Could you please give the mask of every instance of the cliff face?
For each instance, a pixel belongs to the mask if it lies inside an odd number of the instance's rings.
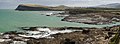
[[[65,10],[65,7],[61,7],[63,8],[59,7],[52,7],[39,5],[35,5],[25,4],[21,4],[14,10],[25,11],[61,11]]]
[[[27,11],[25,10],[32,11],[32,10],[35,11],[46,10],[50,10],[50,9],[42,7],[35,7],[22,5],[19,5],[16,9],[16,10]]]

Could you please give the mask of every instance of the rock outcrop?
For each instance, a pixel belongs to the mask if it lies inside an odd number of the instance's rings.
[[[31,28],[22,27],[22,31],[14,31],[2,33],[0,35],[0,44],[108,44],[112,36],[110,36],[115,34],[110,34],[109,32],[113,33],[114,32],[118,32],[114,29],[119,29],[120,27],[120,26],[114,26],[112,27],[98,28],[87,28],[83,27],[85,28],[79,27],[55,27],[57,28],[53,27],[43,27],[45,28],[37,27],[29,27]],[[69,31],[64,31],[67,30],[83,30],[81,31],[71,31],[73,32]],[[50,34],[50,35],[48,36],[44,36],[44,34]],[[38,38],[34,38],[36,37],[38,36]],[[48,33],[46,32],[51,32],[49,33]],[[55,33],[57,34],[53,34],[54,33]],[[58,33],[56,32],[60,32]],[[52,33],[52,34],[51,34],[50,33]],[[43,36],[45,37],[42,37]]]
[[[75,22],[79,23],[92,24],[109,24],[117,22],[120,22],[120,15],[118,15],[110,13],[105,13],[102,12],[98,13],[93,13],[79,14],[72,14],[68,16],[63,19],[62,20],[62,21]]]
[[[50,6],[45,6],[32,4],[21,4],[14,10],[25,11],[62,11],[66,9],[67,8],[69,7],[66,6],[58,6],[54,7]]]

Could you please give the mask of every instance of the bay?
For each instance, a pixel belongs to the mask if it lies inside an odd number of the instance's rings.
[[[41,26],[56,27],[65,27],[63,26],[72,27],[95,27],[99,28],[103,27],[116,25],[120,25],[120,22],[118,22],[114,24],[100,25],[90,25],[81,23],[77,23],[69,22],[61,21],[62,17],[50,16],[41,15],[44,14],[54,12],[60,12],[58,11],[16,11],[12,9],[0,9],[0,32],[4,32],[8,31],[19,30],[18,27],[26,27],[37,26]]]

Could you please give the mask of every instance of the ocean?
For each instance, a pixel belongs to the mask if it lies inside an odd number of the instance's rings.
[[[59,11],[16,11],[12,9],[0,9],[0,32],[4,32],[18,30],[20,29],[17,27],[26,27],[37,26],[41,26],[56,27],[65,27],[63,26],[72,27],[95,27],[99,28],[103,27],[116,25],[120,25],[120,22],[118,22],[114,24],[100,25],[90,25],[81,23],[77,23],[69,22],[61,21],[62,17],[50,16],[41,15],[44,14],[54,12],[61,12]]]

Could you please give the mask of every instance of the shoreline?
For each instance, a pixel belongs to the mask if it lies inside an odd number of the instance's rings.
[[[3,44],[8,43],[15,43],[13,42],[17,43],[28,44],[26,43],[32,44],[34,43],[35,44],[39,43],[44,44],[49,44],[47,43],[52,44],[56,44],[56,43],[58,44],[63,43],[67,40],[70,40],[66,42],[71,43],[70,41],[73,41],[75,43],[86,43],[84,44],[89,43],[86,41],[88,41],[94,44],[97,43],[102,43],[104,44],[109,43],[110,39],[109,35],[110,36],[114,35],[116,34],[112,34],[112,35],[108,33],[113,33],[117,31],[113,29],[115,29],[120,28],[120,25],[116,25],[118,26],[109,27],[99,28],[89,28],[75,27],[31,27],[25,28],[27,27],[21,27],[21,30],[24,30],[22,31],[14,31],[2,33],[0,36],[0,43],[5,43]],[[95,40],[99,39],[98,40],[100,41],[93,41]],[[75,31],[69,31],[71,30],[77,30]],[[99,36],[101,36],[97,38],[93,38],[96,37]],[[106,42],[106,43],[103,42],[107,41]],[[106,38],[107,36],[107,39],[104,38]],[[43,34],[42,36],[41,35],[42,34]],[[45,36],[43,35],[45,34]],[[47,33],[47,37],[46,35]],[[39,36],[40,38],[38,38]],[[44,37],[42,38],[40,37]],[[51,33],[53,34],[50,34]],[[79,38],[81,39],[78,39]],[[91,40],[88,40],[89,39]],[[37,41],[39,42],[36,42]]]
[[[100,25],[111,24],[116,22],[120,22],[120,18],[119,17],[120,15],[118,15],[110,13],[89,13],[85,14],[74,14],[76,15],[72,14],[62,19],[61,21],[73,22],[80,23],[91,24],[96,25]]]
[[[22,27],[18,28],[22,30],[20,31],[21,30],[17,31],[11,31],[5,32],[1,34],[0,35],[0,43],[3,44],[11,44],[9,43],[14,44],[18,44],[16,43],[25,44],[39,44],[37,43],[44,44],[61,44],[68,43],[73,44],[71,43],[76,44],[81,44],[81,43],[85,44],[89,43],[96,44],[108,44],[111,38],[113,38],[113,37],[116,33],[117,31],[116,30],[120,28],[120,25],[118,25],[114,26],[116,25],[113,26],[100,28],[90,27],[91,28],[87,27],[66,27],[68,26],[64,27],[46,27],[48,26],[42,27],[40,26],[36,27],[38,26],[32,27]]]

